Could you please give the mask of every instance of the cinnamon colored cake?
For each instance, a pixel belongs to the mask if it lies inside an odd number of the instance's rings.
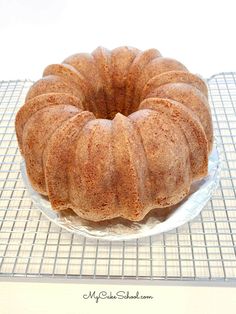
[[[196,75],[189,73],[185,66],[176,60],[164,57],[155,49],[144,51],[129,47],[120,47],[111,51],[100,47],[90,53],[78,53],[64,60],[62,64],[52,64],[44,70],[43,77],[30,88],[25,103],[18,112],[16,118],[16,131],[20,150],[26,162],[27,174],[34,189],[43,195],[47,195],[53,208],[58,211],[71,209],[79,216],[90,221],[99,221],[120,217],[133,221],[140,221],[152,208],[164,208],[178,203],[188,194],[193,181],[205,177],[208,169],[208,156],[212,148],[213,136],[211,115],[208,101],[207,88],[203,80]]]

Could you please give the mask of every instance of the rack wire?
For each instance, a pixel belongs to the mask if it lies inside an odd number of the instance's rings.
[[[74,235],[58,227],[46,219],[34,205],[28,196],[20,175],[20,166],[21,158],[18,148],[14,128],[15,114],[24,101],[25,96],[32,82],[28,81],[0,81],[0,202],[0,276],[11,277],[40,277],[79,278],[123,279],[198,280],[216,281],[229,280],[236,281],[236,149],[236,73],[221,73],[210,78],[208,82],[215,134],[218,140],[223,157],[220,186],[199,216],[193,221],[181,227],[164,234],[131,241],[111,242],[83,238],[82,236]]]

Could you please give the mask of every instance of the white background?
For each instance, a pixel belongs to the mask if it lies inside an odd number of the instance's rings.
[[[152,286],[146,284],[142,285],[138,284],[134,285],[127,284],[121,285],[104,283],[100,284],[81,284],[81,282],[66,284],[56,284],[56,279],[51,283],[32,283],[29,278],[27,283],[20,282],[10,283],[0,283],[0,314],[235,314],[236,302],[235,289],[230,287],[222,288],[222,286],[216,287],[201,287],[197,285],[188,287],[180,285],[178,287],[171,285],[167,285],[161,286],[160,283]],[[150,301],[140,300],[100,300],[97,305],[94,299],[83,299],[83,295],[88,293],[95,290],[97,295],[101,291],[112,292],[113,296],[118,291],[129,291],[130,295],[135,295],[138,290],[141,295],[150,295],[154,298]]]
[[[110,49],[122,45],[134,46],[141,49],[158,48],[164,56],[173,57],[181,61],[193,72],[208,77],[215,73],[223,71],[236,71],[236,11],[233,5],[235,1],[226,0],[218,1],[186,1],[182,0],[174,1],[147,0],[143,1],[121,0],[116,1],[100,0],[96,1],[86,0],[81,1],[69,0],[43,0],[39,1],[29,0],[0,0],[0,79],[4,80],[21,78],[38,79],[41,75],[44,67],[51,63],[59,63],[66,57],[77,52],[90,52],[100,44]]]
[[[86,0],[81,1],[49,0],[34,1],[26,0],[0,0],[0,80],[19,79],[38,79],[41,75],[44,67],[51,63],[59,63],[67,56],[77,52],[90,52],[100,44],[111,49],[121,45],[127,45],[136,47],[140,49],[155,48],[159,49],[163,55],[175,58],[182,62],[193,72],[208,77],[218,72],[227,71],[236,71],[236,11],[233,4],[235,1],[224,0],[220,1],[186,1],[180,0],[176,1],[126,0],[110,1],[100,0],[96,1]],[[153,306],[153,312],[166,313],[216,313],[235,313],[236,293],[235,289],[227,288],[162,287],[160,283],[140,289],[156,296],[154,305],[125,303],[121,305],[113,302],[102,305],[82,302],[81,295],[86,288],[80,284],[50,284],[26,283],[28,284],[0,282],[0,313],[4,314],[21,313],[27,314],[38,313],[106,313],[106,309],[111,313],[124,313],[133,311],[137,313],[145,313],[145,309]],[[121,290],[123,286],[114,285],[108,288],[113,291]],[[89,287],[94,288],[95,281],[91,281]]]

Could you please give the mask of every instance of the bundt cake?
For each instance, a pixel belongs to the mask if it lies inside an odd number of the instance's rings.
[[[120,217],[133,221],[140,221],[152,208],[164,208],[178,203],[188,194],[192,182],[207,175],[208,165],[208,156],[212,148],[213,137],[212,122],[208,99],[207,88],[203,80],[188,71],[184,65],[173,59],[162,57],[159,51],[152,49],[143,52],[135,48],[127,47],[120,47],[111,51],[100,47],[90,53],[79,53],[66,58],[62,64],[53,64],[44,69],[43,78],[33,84],[27,95],[25,103],[18,112],[16,118],[16,132],[20,150],[25,160],[28,176],[34,189],[43,195],[47,195],[53,208],[58,211],[70,208],[79,216],[90,221],[99,221]]]

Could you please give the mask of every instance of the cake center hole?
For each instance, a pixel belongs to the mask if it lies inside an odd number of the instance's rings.
[[[96,98],[98,100],[96,101],[94,113],[96,117],[97,118],[108,119],[112,120],[118,112],[126,116],[130,115],[132,113],[137,110],[138,106],[133,104],[132,99],[128,99],[126,95],[126,89],[125,87],[123,88],[119,88],[113,89],[112,95],[104,93],[103,97],[102,98],[99,92]]]

